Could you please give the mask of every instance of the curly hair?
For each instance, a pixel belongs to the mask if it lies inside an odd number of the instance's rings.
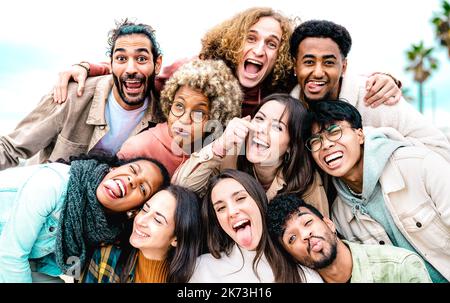
[[[288,18],[281,13],[270,8],[260,7],[255,7],[246,10],[219,24],[206,33],[202,40],[202,48],[199,56],[203,59],[222,59],[232,70],[235,74],[238,64],[242,58],[244,45],[248,31],[261,17],[272,17],[279,22],[282,32],[281,42],[275,65],[273,70],[265,80],[262,87],[268,90],[268,93],[285,91],[291,83],[294,67],[293,61],[289,51],[289,42],[294,27],[297,20]]]
[[[209,120],[218,120],[224,128],[227,122],[235,117],[240,117],[241,113],[241,105],[243,97],[239,83],[230,70],[222,60],[207,60],[195,59],[186,63],[179,68],[166,83],[161,95],[160,103],[165,116],[168,117],[170,110],[172,104],[176,93],[181,86],[185,86],[198,90],[208,98],[210,106]]]
[[[153,57],[153,62],[155,63],[157,58],[162,54],[162,52],[158,42],[157,41],[155,35],[155,30],[149,25],[140,23],[138,24],[134,22],[130,21],[127,18],[121,21],[116,21],[116,28],[109,31],[108,38],[108,47],[107,54],[110,58],[112,56],[117,39],[122,36],[134,34],[142,34],[148,37],[151,43],[151,50]]]
[[[297,27],[295,29],[290,40],[290,51],[293,58],[296,58],[299,45],[303,40],[309,37],[316,38],[329,38],[333,40],[338,46],[343,57],[346,58],[350,50],[352,44],[352,40],[350,35],[346,28],[333,22],[325,20],[311,20],[302,23]]]
[[[276,196],[275,196],[268,206],[267,213],[267,227],[270,234],[274,239],[281,239],[285,231],[287,221],[289,221],[292,216],[300,212],[300,206],[308,209],[315,215],[320,219],[323,219],[323,215],[313,206],[307,203],[296,195],[294,194],[281,194]]]

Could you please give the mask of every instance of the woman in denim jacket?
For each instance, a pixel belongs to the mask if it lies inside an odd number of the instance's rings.
[[[125,161],[119,160],[115,157],[101,156],[82,156],[77,159],[72,159],[69,165],[61,163],[44,164],[10,169],[0,172],[0,282],[23,282],[42,281],[42,277],[47,277],[50,281],[61,274],[78,275],[85,261],[87,252],[102,243],[112,243],[119,234],[126,219],[125,212],[138,208],[156,192],[160,189],[167,186],[169,181],[167,170],[158,162],[152,159],[138,158]]]

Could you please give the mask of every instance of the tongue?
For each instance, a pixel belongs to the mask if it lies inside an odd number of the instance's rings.
[[[252,63],[247,63],[245,68],[246,72],[253,74],[255,74],[259,72],[261,68],[261,67]]]
[[[246,225],[245,228],[242,228],[237,231],[237,240],[238,244],[244,247],[247,247],[251,245],[252,239],[251,227],[250,225]]]
[[[117,183],[111,179],[110,179],[105,182],[105,186],[112,191],[114,195],[118,198],[121,196],[121,191]]]
[[[312,82],[308,82],[306,86],[306,87],[308,90],[308,91],[313,93],[316,92],[316,93],[321,91],[323,86],[322,85],[318,85]]]
[[[139,88],[141,86],[141,82],[137,82],[129,83],[131,82],[126,82],[126,86],[129,88]]]

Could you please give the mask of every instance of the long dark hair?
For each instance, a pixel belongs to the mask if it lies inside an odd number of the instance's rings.
[[[282,172],[286,186],[279,192],[286,193],[295,193],[301,196],[309,189],[313,181],[313,168],[310,154],[307,151],[302,140],[302,125],[307,113],[307,109],[301,101],[287,94],[281,93],[272,94],[264,98],[261,103],[254,111],[255,115],[265,103],[271,101],[275,101],[286,106],[283,114],[288,116],[287,126],[290,139],[288,148],[289,152],[288,157],[284,154],[284,160],[278,170]],[[238,168],[249,173],[254,176],[253,168],[253,164],[249,162],[245,156],[239,156],[238,161]]]
[[[230,169],[226,169],[218,175],[212,178],[209,184],[208,190],[203,202],[201,209],[201,213],[203,222],[206,226],[206,233],[207,245],[210,252],[215,258],[220,259],[220,252],[224,252],[228,255],[236,244],[230,236],[221,228],[216,215],[211,198],[211,194],[213,189],[221,180],[231,178],[235,180],[241,184],[256,203],[261,214],[262,222],[262,236],[256,250],[256,255],[253,261],[253,270],[258,278],[257,267],[259,262],[264,254],[273,272],[275,282],[283,282],[288,283],[297,282],[301,282],[305,279],[303,273],[297,265],[288,261],[276,248],[269,235],[266,223],[266,216],[268,201],[264,190],[257,180],[245,172]],[[301,278],[299,271],[303,274]]]
[[[170,248],[167,259],[169,264],[169,270],[167,282],[182,283],[187,283],[194,271],[197,257],[199,256],[202,243],[202,229],[200,213],[200,203],[197,195],[193,192],[183,187],[175,185],[171,185],[165,189],[172,194],[177,202],[175,213],[175,227],[174,234],[177,239],[177,246]]]

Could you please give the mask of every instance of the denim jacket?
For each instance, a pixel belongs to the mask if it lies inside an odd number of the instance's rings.
[[[70,166],[59,163],[52,163],[7,169],[0,172],[0,282],[31,282],[31,273],[29,259],[36,259],[37,271],[54,276],[62,274],[54,259],[54,250],[59,217],[61,208],[66,194]]]

